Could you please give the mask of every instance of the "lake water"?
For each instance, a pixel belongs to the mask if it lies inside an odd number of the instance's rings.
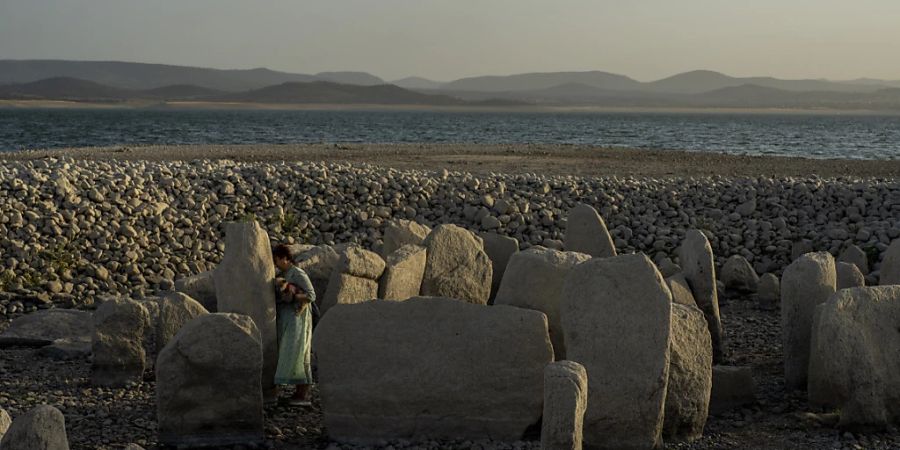
[[[98,146],[161,144],[197,144],[376,143],[536,143],[581,144],[615,147],[692,150],[747,154],[783,155],[821,158],[900,159],[900,116],[852,115],[658,113],[595,113],[361,111],[203,110],[0,109],[0,150]]]

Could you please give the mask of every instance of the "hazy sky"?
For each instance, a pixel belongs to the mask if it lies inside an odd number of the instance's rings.
[[[861,77],[900,79],[900,0],[525,0],[0,0],[0,59],[37,59],[121,60],[225,68],[267,67],[279,70],[308,73],[330,70],[363,70],[390,80],[413,74],[444,81],[474,75],[567,70],[606,70],[646,81],[693,69],[712,69],[736,76],[771,75],[786,78],[818,78],[847,79]]]

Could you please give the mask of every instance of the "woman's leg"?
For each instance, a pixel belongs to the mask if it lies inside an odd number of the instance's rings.
[[[295,390],[294,394],[292,399],[299,400],[310,400],[309,396],[310,384],[297,384]]]

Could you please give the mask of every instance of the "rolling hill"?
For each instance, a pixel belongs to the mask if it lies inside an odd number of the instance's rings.
[[[361,86],[342,84],[320,81],[305,83],[290,82],[245,92],[215,97],[210,100],[217,101],[271,103],[328,104],[398,104],[421,105],[458,105],[466,103],[461,100],[443,95],[432,95],[415,92],[391,85]]]
[[[561,85],[575,83],[610,90],[638,90],[642,83],[624,76],[598,71],[588,72],[566,72],[532,73],[503,76],[487,76],[464,78],[444,84],[440,89],[450,91],[470,91],[493,92],[523,91],[545,89]]]

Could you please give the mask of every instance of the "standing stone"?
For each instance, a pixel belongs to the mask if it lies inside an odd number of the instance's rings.
[[[333,272],[340,260],[340,255],[332,246],[322,245],[309,250],[299,255],[295,255],[295,262],[298,267],[306,272],[312,282],[316,295],[316,299],[324,299],[326,294],[327,287]]]
[[[781,298],[780,287],[780,281],[778,277],[771,273],[766,273],[761,277],[757,297],[758,303],[761,310],[774,310],[779,308],[780,298]]]
[[[424,242],[427,249],[426,267],[421,291],[422,295],[452,298],[471,303],[486,304],[489,298],[492,280],[492,263],[484,251],[482,241],[471,232],[455,225],[443,224],[433,229]]]
[[[712,375],[712,388],[710,398],[709,413],[717,414],[756,403],[757,399],[755,393],[755,382],[752,376],[752,371],[750,367],[722,366],[713,366]]]
[[[615,246],[604,221],[594,208],[585,204],[579,204],[568,212],[564,243],[566,250],[583,253],[596,257],[608,257],[617,256]]]
[[[417,296],[420,291],[426,263],[426,250],[423,246],[409,244],[402,247],[389,255],[386,262],[387,267],[379,283],[379,298],[387,300],[405,300]]]
[[[160,444],[172,446],[226,446],[242,444],[262,444],[264,440],[263,427],[263,403],[261,375],[263,368],[261,336],[253,320],[241,314],[215,313],[200,316],[187,323],[159,354],[156,367],[156,388],[157,416]]]
[[[865,286],[865,277],[860,271],[857,265],[846,262],[836,262],[836,290],[854,287],[861,287]]]
[[[713,252],[710,243],[704,234],[698,230],[689,230],[686,234],[679,253],[680,263],[683,268],[685,277],[691,289],[698,307],[703,311],[709,327],[712,342],[714,363],[724,362],[726,349],[725,334],[720,317]]]
[[[854,288],[837,291],[828,301],[819,306],[811,351],[808,390],[811,403],[831,405],[840,411],[840,425],[848,427],[881,427],[900,424],[900,331],[900,286],[887,286]]]
[[[489,303],[495,299],[510,259],[512,255],[519,251],[519,242],[514,238],[493,233],[485,232],[478,235],[482,238],[485,252],[488,256],[492,264],[492,282]]]
[[[696,301],[682,272],[679,272],[665,279],[672,295],[672,299],[674,303],[689,306],[697,307]]]
[[[549,326],[549,332],[556,360],[566,359],[565,343],[560,318],[560,306],[565,278],[574,266],[590,259],[589,255],[573,252],[565,252],[538,247],[532,247],[526,250],[515,253],[510,260],[505,278],[501,285],[494,303],[496,305],[508,305],[540,311],[546,314]]]
[[[201,304],[209,312],[216,312],[217,303],[213,271],[207,271],[199,274],[179,279],[174,282],[175,291],[185,294]]]
[[[880,268],[880,272],[879,285],[900,285],[900,239],[895,239],[885,252]]]
[[[1,443],[4,435],[7,431],[12,422],[12,420],[8,413],[2,408],[0,408],[0,441]]]
[[[94,314],[94,332],[92,338],[92,350],[91,383],[96,386],[119,387],[142,380],[146,362],[146,355],[143,339],[150,326],[149,312],[137,301],[120,298],[113,298],[101,305]]]
[[[157,348],[162,349],[171,340],[184,325],[195,318],[208,312],[201,304],[185,294],[175,292],[170,293],[159,299],[156,303],[159,309],[159,316],[156,322],[155,339]]]
[[[405,245],[423,245],[425,239],[431,231],[428,227],[412,221],[399,219],[401,220],[393,220],[386,225],[383,240],[382,255],[386,257]]]
[[[324,315],[330,308],[337,304],[350,304],[377,299],[379,287],[378,281],[385,269],[385,261],[377,254],[357,246],[348,246],[341,253],[340,259],[333,271],[325,296],[319,304],[320,314]]]
[[[574,267],[566,278],[560,312],[567,357],[584,365],[589,377],[589,399],[584,421],[584,445],[593,448],[655,448],[660,446],[669,365],[671,297],[663,279],[651,261],[644,254],[631,254],[609,258],[595,258]]]
[[[786,386],[793,388],[806,388],[811,335],[815,307],[824,302],[836,291],[836,272],[833,257],[826,251],[803,255],[788,266],[783,273],[781,281],[781,318]]]
[[[319,323],[315,332],[313,346],[317,355],[319,383],[325,427],[332,438],[338,440],[419,439],[490,439],[504,441],[519,440],[527,428],[539,420],[542,409],[543,369],[553,358],[544,314],[535,311],[505,306],[473,305],[453,299],[419,297],[400,302],[381,301],[347,305],[336,305]]]
[[[697,307],[673,303],[672,312],[669,377],[666,396],[663,435],[667,441],[692,441],[701,437],[707,419],[712,381],[712,353],[711,340],[703,313]]]
[[[869,273],[868,256],[861,248],[855,245],[850,245],[841,253],[837,260],[839,262],[844,262],[854,264],[864,276]]]
[[[727,289],[731,289],[742,292],[751,293],[758,291],[759,277],[750,263],[742,255],[733,255],[727,260],[722,269],[721,280],[725,285]]]
[[[234,222],[226,225],[225,253],[222,261],[214,272],[214,278],[219,312],[243,314],[249,316],[255,323],[261,337],[263,352],[263,391],[267,401],[275,401],[277,395],[274,384],[274,377],[277,364],[277,343],[274,282],[275,271],[269,238],[265,230],[255,222]]]
[[[585,367],[573,361],[557,361],[547,365],[544,371],[544,402],[542,419],[541,442],[541,450],[578,450],[582,449],[583,433],[583,418],[587,406],[588,386],[588,379]]]
[[[68,450],[69,448],[65,426],[65,419],[63,415],[57,408],[47,405],[42,405],[34,408],[23,415],[16,418],[9,427],[5,434],[0,433],[3,437],[0,441],[0,450]]]

